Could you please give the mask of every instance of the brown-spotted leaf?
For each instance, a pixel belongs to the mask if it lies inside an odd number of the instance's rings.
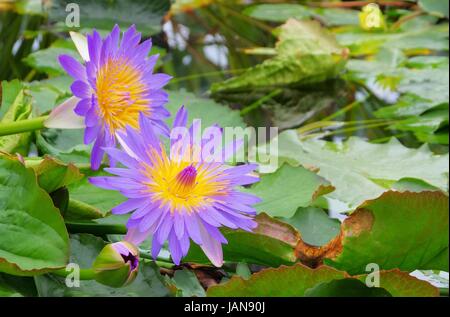
[[[380,273],[380,287],[384,288],[390,292],[392,296],[397,297],[435,297],[439,296],[439,290],[435,287],[429,283],[418,279],[415,277],[410,275],[406,272],[403,272],[397,269],[392,269],[394,270],[382,271]],[[366,275],[355,276],[363,282],[369,277]]]
[[[299,263],[292,266],[281,266],[278,268],[272,268],[266,269],[254,274],[247,280],[236,276],[226,283],[210,287],[207,291],[207,296],[216,297],[223,297],[227,296],[240,297],[282,296],[281,297],[303,296],[306,290],[315,286],[318,284],[348,277],[346,273],[327,266],[323,266],[313,269]]]
[[[349,283],[332,283],[336,281],[353,280],[358,280],[364,283],[357,286],[369,291],[369,287],[366,281],[367,275],[355,276],[351,276],[347,273],[327,266],[323,266],[313,269],[299,263],[292,266],[282,266],[278,268],[268,268],[252,275],[249,279],[244,279],[235,275],[230,281],[218,285],[212,286],[207,290],[207,296],[214,297],[260,297],[267,296],[271,297],[288,296],[296,297],[303,296],[324,296],[331,293],[344,293],[348,296],[359,296],[357,292],[352,292],[347,289]],[[379,272],[379,288],[383,289],[393,296],[420,296],[426,297],[439,295],[439,290],[427,282],[418,279],[398,270],[392,270]],[[366,292],[375,296],[385,296],[386,292],[380,295],[380,292]],[[342,287],[341,291],[338,287]]]
[[[249,232],[241,230],[222,229],[222,232],[228,241],[228,244],[223,245],[224,260],[229,261],[242,262],[273,266],[278,266],[282,264],[291,264],[295,263],[297,259],[294,250],[300,239],[299,233],[291,226],[283,222],[270,217],[267,214],[263,213],[258,215],[255,219],[258,225],[253,232]],[[199,247],[195,245],[191,245],[191,249],[184,261],[199,263],[207,263],[209,262]]]
[[[449,216],[448,196],[441,192],[395,192],[391,191],[383,194],[377,199],[367,201],[355,210],[344,222],[341,227],[340,237],[336,238],[334,251],[326,255],[325,263],[353,274],[363,274],[368,263],[376,263],[382,269],[398,269],[409,272],[418,269],[432,269],[448,271]]]
[[[293,216],[299,207],[307,207],[318,197],[333,191],[334,187],[326,180],[315,173],[301,166],[295,167],[288,164],[285,164],[274,173],[262,175],[261,180],[250,188],[245,190],[261,198],[262,202],[254,206],[260,212],[265,212],[271,216],[278,217],[284,217],[289,218]]]

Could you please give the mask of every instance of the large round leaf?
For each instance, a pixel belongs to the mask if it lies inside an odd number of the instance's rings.
[[[449,215],[448,197],[440,192],[422,192],[418,193],[406,192],[387,192],[378,198],[365,202],[348,218],[344,222],[341,229],[341,243],[337,248],[339,253],[329,259],[325,259],[325,263],[353,274],[364,273],[367,264],[374,263],[383,269],[391,269],[398,268],[404,271],[413,271],[417,269],[432,269],[448,271]]]
[[[276,268],[269,268],[254,274],[247,280],[240,277],[234,277],[229,281],[220,285],[210,287],[207,292],[207,296],[231,296],[235,297],[262,296],[281,296],[285,297],[298,296],[303,296],[306,290],[322,283],[340,279],[347,277],[346,273],[329,267],[323,266],[316,269],[312,269],[301,264],[297,264],[289,267],[283,266]]]
[[[444,17],[449,18],[449,3],[448,1],[436,0],[418,0],[418,5],[425,11],[431,14],[436,15],[440,17]]]
[[[307,207],[319,196],[330,192],[334,189],[329,182],[316,174],[302,167],[295,167],[285,164],[274,173],[266,175],[262,175],[261,180],[250,188],[247,191],[261,198],[263,201],[254,207],[260,212],[265,212],[272,216],[289,218],[293,216],[299,207]]]
[[[391,294],[383,288],[375,287],[368,287],[362,282],[356,279],[348,278],[347,279],[337,280],[320,284],[310,289],[305,292],[305,297],[391,297]]]
[[[117,24],[122,28],[125,29],[134,24],[139,31],[146,35],[156,34],[160,32],[162,19],[166,14],[170,7],[170,1],[166,0],[139,0],[129,1],[125,0],[105,1],[75,0],[52,0],[48,6],[48,16],[50,21],[59,23],[62,27],[70,29],[70,26],[63,23],[67,19],[68,13],[67,9],[69,4],[76,4],[80,11],[69,10],[71,13],[78,12],[81,19],[81,28],[90,29],[95,28],[103,33],[108,32]]]
[[[2,111],[0,111],[0,125],[4,123],[6,124],[27,119],[31,117],[31,106],[30,99],[24,95],[24,91],[22,89],[18,91],[15,89],[22,88],[21,84],[14,81],[10,83],[5,82],[3,83],[0,91],[4,93],[2,99]],[[31,132],[23,132],[25,133],[11,134],[13,135],[0,136],[0,151],[12,153],[19,153],[25,156],[28,152],[31,139]],[[10,104],[6,103],[12,99]]]
[[[429,149],[427,144],[417,149],[411,149],[404,146],[394,138],[389,143],[375,144],[367,142],[360,138],[353,137],[339,144],[320,140],[311,140],[301,141],[296,130],[286,130],[279,135],[277,140],[279,148],[278,155],[278,163],[288,162],[293,165],[311,166],[318,169],[318,175],[328,180],[336,189],[327,195],[349,204],[350,208],[355,208],[366,200],[376,198],[388,189],[399,180],[403,178],[414,178],[422,180],[433,186],[446,190],[448,185],[448,154],[442,155],[434,155]],[[267,166],[266,171],[276,170],[279,166]]]
[[[109,213],[112,208],[126,200],[126,198],[117,191],[107,190],[102,189],[91,184],[88,180],[89,177],[96,176],[107,175],[107,173],[100,171],[85,171],[86,176],[79,181],[71,184],[68,187],[70,194],[71,201],[69,204],[69,213],[74,213],[72,218],[88,219],[104,217]],[[76,214],[81,217],[76,217],[75,214]],[[82,217],[83,214],[88,217]]]
[[[289,19],[286,23],[279,28],[279,40],[273,50],[275,56],[247,70],[242,74],[222,82],[211,85],[211,93],[221,93],[233,91],[245,91],[265,87],[270,87],[288,85],[298,85],[315,84],[337,76],[342,70],[346,62],[348,51],[339,45],[332,34],[324,28],[316,21],[300,21],[293,19]]]
[[[202,129],[205,129],[213,124],[217,124],[224,128],[227,127],[245,127],[245,124],[240,116],[239,111],[231,109],[224,105],[218,103],[211,99],[202,98],[188,92],[183,90],[179,91],[169,91],[169,101],[166,106],[172,115],[168,120],[169,124],[171,125],[176,113],[181,106],[185,106],[189,115],[189,124],[194,119],[201,119]]]
[[[250,297],[273,296],[326,296],[333,292],[336,297],[336,291],[346,285],[341,281],[355,279],[365,282],[366,276],[350,276],[346,272],[337,270],[327,266],[320,266],[314,270],[299,263],[290,267],[282,266],[278,268],[272,268],[266,269],[254,274],[247,280],[236,276],[226,283],[210,287],[207,292],[207,295],[213,297]],[[379,286],[378,291],[368,291],[371,289],[363,288],[367,295],[386,295],[383,289],[395,296],[439,296],[439,291],[429,283],[418,279],[398,270],[391,271],[379,271]],[[352,296],[359,295],[360,292],[351,294],[348,289],[341,289],[341,293],[345,291],[347,296]],[[354,282],[350,282],[353,288],[357,288],[361,289],[364,285],[358,284],[356,287]]]
[[[68,185],[81,179],[82,175],[79,170],[75,165],[70,163],[66,164],[52,157],[46,155],[41,159],[32,159],[26,161],[26,166],[34,169],[38,179],[39,186],[46,190],[49,193]]]
[[[0,271],[18,275],[31,275],[63,267],[67,263],[69,250],[68,245],[68,235],[61,215],[46,192],[38,186],[36,176],[32,170],[27,168],[17,159],[4,155],[0,155]]]
[[[288,219],[282,219],[291,225],[299,231],[304,242],[312,246],[321,246],[328,243],[339,233],[341,225],[338,219],[330,218],[325,211],[319,208],[311,207],[304,208],[299,208],[296,212],[294,216]]]
[[[296,262],[297,257],[295,249],[300,239],[300,235],[294,228],[287,224],[270,217],[263,213],[258,215],[255,220],[259,225],[251,232],[223,228],[222,232],[229,243],[223,245],[224,261],[242,262],[259,264],[271,266],[278,266],[281,264],[292,264]],[[190,250],[184,261],[188,262],[205,263],[210,263],[206,257],[201,249],[196,244],[191,244]]]

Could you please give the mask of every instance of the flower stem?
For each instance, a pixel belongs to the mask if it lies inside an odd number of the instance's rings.
[[[363,129],[370,129],[374,128],[388,125],[397,122],[397,121],[393,120],[395,121],[389,121],[371,124],[352,127],[351,127],[344,129],[339,130],[327,131],[320,133],[315,133],[309,134],[302,136],[301,135],[301,140],[308,139],[319,137],[325,137],[348,132],[351,132]]]
[[[415,4],[405,1],[390,1],[381,0],[377,1],[359,1],[337,2],[323,2],[317,3],[313,2],[309,2],[306,4],[314,7],[333,8],[343,8],[362,7],[373,2],[376,2],[378,5],[383,6],[407,7],[409,7]]]
[[[355,101],[342,108],[334,113],[320,120],[321,121],[330,121],[335,118],[339,116],[344,114],[350,110],[362,104],[363,101]]]
[[[0,124],[0,136],[10,135],[20,133],[37,130],[44,128],[44,123],[48,116],[40,116],[40,117],[17,121],[5,123]]]
[[[262,105],[267,101],[281,94],[284,91],[281,89],[275,89],[270,93],[262,97],[254,102],[248,106],[247,106],[240,111],[241,116],[245,115],[254,110],[258,108]]]
[[[402,17],[395,22],[391,27],[392,30],[396,30],[399,29],[402,24],[423,14],[426,12],[419,10],[417,11],[413,11],[413,12]]]
[[[314,130],[325,129],[334,129],[342,127],[353,126],[359,126],[363,127],[368,124],[379,123],[383,123],[387,121],[384,119],[367,119],[369,120],[346,121],[316,121],[305,125],[297,129],[298,133],[303,135],[304,134],[308,134]]]
[[[172,79],[168,84],[172,84],[188,80],[200,78],[216,76],[219,76],[227,74],[235,74],[243,72],[247,70],[247,68],[243,68],[241,69],[237,69],[223,70],[210,72],[195,74],[187,76],[179,77]]]
[[[142,262],[145,263],[150,263],[154,262],[158,267],[169,269],[173,269],[176,265],[175,264],[168,261],[155,260],[146,258],[142,258]]]
[[[80,280],[91,280],[95,279],[95,271],[91,268],[87,269],[80,269]],[[65,268],[50,272],[61,277],[66,277],[74,271],[70,270],[66,270],[66,268]]]
[[[140,249],[139,250],[140,258],[142,259],[144,263],[151,262],[153,262],[160,267],[171,269],[176,265],[168,258],[163,257],[159,256],[155,259],[147,251]]]
[[[87,222],[78,221],[80,222],[70,221],[65,221],[66,226],[69,232],[74,233],[89,233],[98,235],[111,234],[118,234],[122,235],[127,233],[127,229],[125,225],[119,224],[103,224],[92,222]]]

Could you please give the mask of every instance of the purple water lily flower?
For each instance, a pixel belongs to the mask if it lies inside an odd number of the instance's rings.
[[[159,134],[168,134],[168,129],[163,120],[171,114],[164,107],[169,95],[161,89],[172,78],[165,74],[153,74],[153,69],[159,55],[148,56],[152,44],[151,40],[146,40],[140,44],[141,34],[132,26],[120,36],[121,32],[117,24],[108,36],[102,39],[97,31],[87,36],[87,50],[82,54],[86,60],[84,66],[68,55],[59,56],[60,63],[69,75],[75,80],[71,86],[72,92],[79,100],[73,111],[78,115],[84,117],[85,128],[84,141],[86,145],[94,142],[91,159],[92,169],[98,169],[104,155],[103,147],[114,147],[116,143],[116,135],[118,131],[123,131],[127,125],[138,130],[140,115],[153,126],[154,131]],[[85,48],[86,45],[77,44]],[[110,159],[111,165],[115,163]]]
[[[127,224],[128,232],[125,240],[135,244],[141,244],[149,235],[153,235],[152,242],[152,257],[157,257],[163,245],[167,241],[174,263],[179,264],[182,257],[186,255],[190,246],[190,239],[200,246],[214,265],[221,266],[223,262],[222,244],[228,242],[218,228],[222,226],[230,228],[250,231],[257,226],[253,218],[257,211],[251,206],[261,201],[258,197],[238,190],[238,186],[256,183],[259,179],[254,173],[257,164],[247,164],[232,166],[226,164],[224,155],[219,161],[205,160],[198,146],[205,142],[204,138],[199,144],[189,135],[183,139],[171,139],[170,156],[166,152],[165,147],[157,137],[151,124],[141,116],[141,128],[140,132],[128,127],[125,133],[119,133],[118,139],[124,149],[108,148],[104,149],[108,154],[123,165],[123,168],[106,168],[105,170],[117,176],[95,177],[90,178],[91,183],[101,188],[120,191],[128,200],[112,209],[113,214],[123,214],[132,212]],[[191,132],[196,129],[195,123],[188,129],[186,128],[187,114],[183,106],[178,112],[174,121],[174,128],[182,127]],[[216,142],[222,143],[222,131],[218,128],[220,134]],[[233,143],[231,147],[235,151],[237,146]]]

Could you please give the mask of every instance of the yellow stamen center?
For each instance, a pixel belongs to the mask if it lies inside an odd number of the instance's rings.
[[[199,163],[195,165],[186,161],[168,157],[164,149],[160,152],[153,150],[148,154],[152,161],[151,167],[143,162],[149,182],[147,184],[149,190],[153,195],[155,199],[159,200],[164,204],[169,204],[171,212],[182,210],[189,212],[193,212],[197,208],[210,203],[218,196],[227,194],[228,184],[226,181],[220,181],[216,180],[215,173],[219,167],[213,167],[207,164]]]
[[[127,124],[134,128],[138,128],[139,113],[142,112],[147,115],[149,114],[148,105],[149,101],[145,96],[147,89],[146,85],[142,82],[142,77],[139,71],[125,59],[115,60],[110,58],[99,70],[97,74],[96,88],[96,92],[99,108],[99,115],[103,123],[109,127],[111,133],[123,129]]]

